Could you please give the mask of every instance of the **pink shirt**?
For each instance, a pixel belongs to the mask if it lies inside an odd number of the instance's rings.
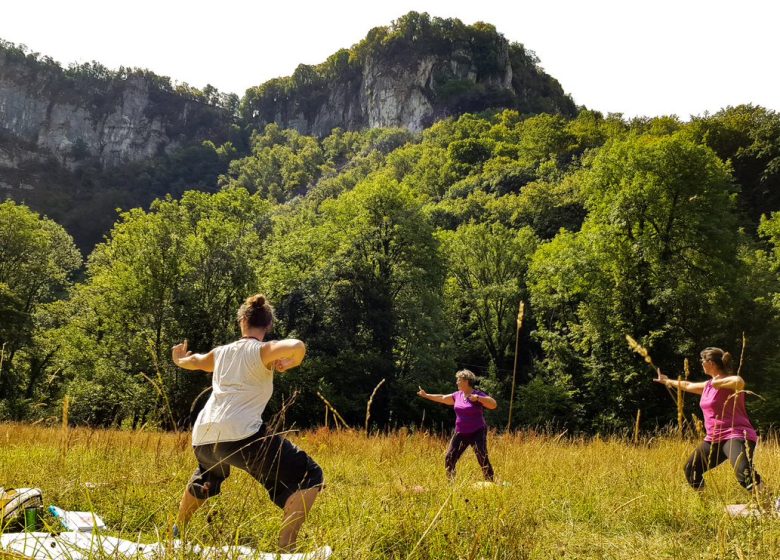
[[[717,389],[712,386],[712,379],[706,383],[705,388],[701,395],[700,404],[703,413],[706,432],[705,442],[720,442],[733,439],[745,439],[751,441],[757,441],[757,435],[746,413],[744,392],[735,393],[733,389]]]
[[[456,416],[456,421],[455,432],[463,434],[470,434],[486,427],[483,413],[484,407],[479,403],[474,403],[469,400],[462,391],[458,391],[450,395],[454,401],[454,409]],[[488,396],[484,392],[474,389],[473,394],[480,396]]]

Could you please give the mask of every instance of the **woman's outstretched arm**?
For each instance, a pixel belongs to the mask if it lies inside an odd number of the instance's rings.
[[[735,375],[712,379],[712,386],[717,389],[730,389],[736,391],[742,391],[745,386],[745,381],[741,376]]]
[[[205,354],[195,354],[187,350],[188,341],[186,339],[182,342],[172,347],[172,359],[175,365],[184,369],[191,370],[200,370],[208,372],[213,372],[214,368],[214,359],[213,350]]]
[[[653,380],[656,382],[664,385],[667,387],[674,388],[681,387],[683,391],[695,394],[702,394],[706,386],[706,382],[693,382],[682,380],[675,380],[670,378],[661,372],[660,368],[657,368],[658,377]]]
[[[453,406],[454,402],[452,395],[436,394],[429,394],[420,387],[418,385],[419,391],[416,393],[421,397],[431,401],[446,405]]]

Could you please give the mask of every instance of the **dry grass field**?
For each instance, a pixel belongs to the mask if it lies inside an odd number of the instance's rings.
[[[481,478],[473,453],[468,450],[460,462],[456,483],[447,483],[442,462],[447,442],[440,436],[406,432],[368,437],[360,432],[323,430],[290,434],[290,438],[312,455],[322,466],[328,483],[301,535],[304,549],[330,544],[336,559],[438,558],[467,559],[769,559],[780,558],[780,519],[765,517],[733,519],[724,514],[724,505],[746,501],[749,495],[737,484],[727,464],[706,475],[707,488],[699,495],[686,486],[681,467],[696,442],[670,436],[644,439],[637,446],[624,439],[578,439],[530,433],[490,436],[488,445],[499,482],[495,487],[474,487]],[[93,510],[104,519],[114,535],[151,541],[169,536],[178,501],[195,464],[188,434],[72,429],[68,430],[13,424],[0,424],[0,486],[41,487],[46,505],[55,504],[66,509]],[[220,495],[196,515],[192,530],[195,539],[206,544],[240,543],[266,550],[274,550],[281,517],[262,488],[242,472],[234,471]],[[758,447],[756,464],[768,484],[780,490],[780,447],[777,441],[764,441]]]

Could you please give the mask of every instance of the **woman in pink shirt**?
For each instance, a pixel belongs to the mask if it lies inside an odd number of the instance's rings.
[[[456,428],[448,447],[445,459],[445,468],[450,479],[454,478],[456,464],[465,450],[470,446],[474,447],[475,453],[486,480],[493,481],[494,473],[488,457],[486,438],[487,434],[487,427],[483,414],[484,409],[492,410],[497,407],[496,401],[491,397],[475,387],[477,379],[474,373],[469,370],[465,369],[457,372],[456,377],[457,392],[450,394],[429,394],[420,388],[418,392],[419,397],[453,407],[456,415]]]
[[[704,418],[706,437],[693,453],[685,465],[686,479],[693,488],[699,490],[704,486],[703,473],[728,459],[734,470],[738,482],[749,491],[762,489],[761,477],[755,470],[753,464],[757,435],[746,413],[744,391],[745,382],[740,376],[731,374],[731,355],[718,348],[708,347],[700,353],[704,372],[712,378],[705,382],[694,382],[670,379],[658,369],[658,376],[655,381],[671,388],[681,387],[683,391],[701,395],[700,404]]]

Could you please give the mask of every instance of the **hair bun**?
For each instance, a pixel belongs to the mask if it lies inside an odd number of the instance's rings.
[[[245,305],[250,308],[255,308],[262,307],[266,302],[264,295],[260,294],[256,294],[246,298]]]
[[[274,311],[267,299],[263,294],[255,294],[246,298],[237,313],[237,319],[240,323],[244,319],[248,320],[248,324],[251,326],[269,329],[273,323],[274,317]]]

